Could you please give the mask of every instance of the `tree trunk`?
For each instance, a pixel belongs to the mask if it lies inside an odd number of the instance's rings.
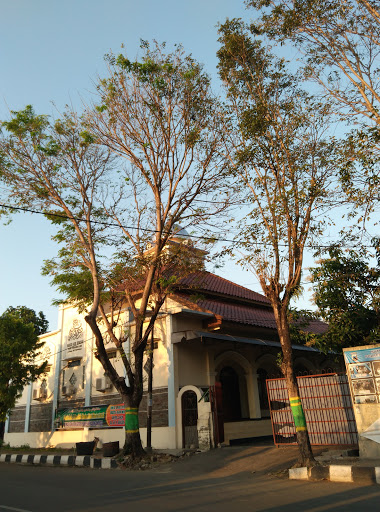
[[[5,429],[5,423],[6,422],[0,421],[0,444],[2,443],[4,439]]]
[[[309,467],[316,464],[310,443],[305,417],[300,398],[297,380],[294,374],[293,363],[293,358],[287,314],[281,307],[274,308],[274,312],[279,336],[283,354],[282,371],[284,375],[288,391],[291,409],[296,429],[297,442],[299,450],[299,463],[303,466]]]
[[[109,360],[104,345],[103,338],[95,317],[88,315],[84,318],[89,325],[95,337],[97,352],[96,356],[102,365],[106,375],[111,379],[111,381],[119,393],[125,407],[125,440],[123,450],[124,455],[130,455],[134,458],[139,458],[143,456],[145,452],[142,446],[139,429],[138,412],[142,397],[142,365],[143,355],[140,353],[135,356],[135,372],[133,384],[128,387],[126,386],[124,378],[119,377]]]
[[[124,396],[123,400],[125,407],[125,441],[123,449],[123,453],[126,455],[130,455],[134,458],[139,458],[143,456],[145,452],[142,446],[139,428],[138,413],[140,402],[142,400],[133,400],[133,398],[129,396]]]

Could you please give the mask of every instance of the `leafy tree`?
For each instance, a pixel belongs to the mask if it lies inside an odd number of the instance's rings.
[[[303,309],[300,310],[289,306],[288,313],[288,317],[290,332],[290,336],[292,344],[311,346],[314,346],[323,352],[325,348],[321,340],[321,333],[317,333],[312,329],[310,327],[313,323],[320,320],[320,316],[316,312]]]
[[[379,69],[380,47],[380,15],[379,4],[374,0],[328,0],[305,0],[301,1],[289,0],[249,0],[246,4],[260,11],[261,17],[251,25],[253,32],[267,35],[271,38],[283,42],[292,41],[305,57],[307,76],[321,85],[343,110],[344,115],[364,117],[380,126],[380,114],[379,110],[380,98]]]
[[[314,300],[323,319],[328,322],[329,328],[323,339],[325,346],[331,349],[339,350],[343,347],[347,347],[379,342],[380,336],[379,324],[380,316],[380,267],[371,267],[366,260],[365,255],[353,250],[344,251],[335,245],[328,250],[328,256],[320,260],[318,266],[310,270],[315,291]]]
[[[9,311],[12,309],[25,311],[29,314],[34,312],[28,308],[23,307],[21,308],[9,308],[0,317],[0,422],[4,422],[8,413],[14,406],[23,389],[28,383],[37,379],[45,370],[47,362],[37,365],[34,362],[36,357],[40,354],[40,350],[45,343],[39,341],[33,322],[26,321]]]
[[[200,65],[178,47],[171,53],[165,53],[164,48],[157,45],[152,48],[144,42],[141,61],[131,61],[124,55],[108,55],[109,76],[98,83],[98,104],[88,107],[83,118],[67,111],[61,119],[51,122],[44,116],[37,116],[30,106],[20,112],[14,112],[11,120],[2,124],[7,132],[0,142],[0,149],[6,157],[4,173],[12,197],[20,204],[31,202],[39,207],[57,227],[56,241],[62,245],[57,258],[46,262],[44,269],[67,300],[85,312],[85,318],[94,335],[97,357],[128,410],[124,451],[137,457],[143,453],[138,427],[138,410],[143,394],[143,355],[157,316],[168,294],[181,276],[200,266],[197,252],[193,251],[176,236],[182,226],[201,224],[223,208],[220,189],[216,192],[224,166],[220,133],[219,107],[210,90],[210,81]],[[105,340],[113,342],[120,353],[127,377],[118,374],[112,365],[105,349]],[[135,327],[127,332],[120,316],[128,307],[133,315]],[[214,193],[218,193],[218,204],[204,204],[205,197],[212,201]],[[130,338],[130,351],[126,346]]]
[[[339,114],[348,124],[356,126],[348,138],[342,160],[336,162],[341,171],[344,189],[351,201],[365,211],[366,216],[378,205],[379,189],[380,88],[380,16],[379,3],[375,0],[302,0],[248,0],[246,4],[257,10],[261,16],[251,24],[252,33],[266,34],[272,41],[283,43],[292,43],[300,50],[302,63],[305,67],[305,78],[320,85],[334,105]]]
[[[5,310],[4,315],[8,315],[12,316],[21,320],[26,324],[30,323],[34,325],[34,330],[36,335],[38,336],[47,332],[48,330],[49,324],[43,312],[41,310],[38,314],[34,310],[25,306],[21,306],[15,307],[10,306]]]
[[[248,28],[239,19],[225,22],[220,29],[219,71],[228,93],[230,116],[226,129],[233,149],[230,153],[231,171],[235,177],[238,190],[249,207],[249,212],[242,221],[235,247],[243,253],[240,263],[251,269],[257,277],[264,293],[272,304],[283,355],[282,370],[285,377],[290,397],[294,402],[293,413],[295,418],[301,463],[308,465],[314,463],[299,396],[298,385],[294,374],[288,314],[291,299],[299,292],[302,272],[304,249],[309,238],[321,234],[324,216],[334,203],[335,146],[334,139],[324,137],[329,124],[329,110],[301,89],[297,77],[287,72],[285,60],[277,59],[259,41],[251,38]]]

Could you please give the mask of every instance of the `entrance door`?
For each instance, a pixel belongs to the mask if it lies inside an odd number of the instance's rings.
[[[242,417],[241,412],[241,404],[239,384],[239,377],[235,370],[231,367],[224,367],[220,372],[219,378],[222,386],[223,408],[224,421],[228,422],[241,420]]]
[[[183,438],[183,447],[188,449],[193,448],[198,448],[198,438],[197,423],[198,417],[197,396],[195,392],[191,390],[185,391],[182,396],[182,416]]]

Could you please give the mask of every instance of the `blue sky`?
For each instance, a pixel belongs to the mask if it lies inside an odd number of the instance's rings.
[[[253,12],[246,11],[242,0],[195,0],[188,2],[177,0],[141,0],[137,2],[130,0],[67,0],[59,2],[55,0],[0,0],[0,119],[7,119],[9,110],[18,110],[32,103],[37,113],[50,114],[55,112],[52,101],[60,111],[69,103],[80,109],[82,101],[90,100],[97,76],[105,76],[106,70],[103,57],[108,51],[119,52],[123,43],[130,58],[138,54],[140,39],[165,41],[170,45],[179,43],[200,62],[211,76],[217,90],[217,24],[229,17],[242,17],[250,20]],[[15,216],[11,224],[6,226],[0,223],[0,315],[7,306],[25,305],[46,314],[52,330],[57,327],[57,308],[51,306],[52,299],[58,297],[58,293],[50,287],[48,278],[41,276],[40,271],[43,260],[56,255],[56,245],[49,239],[53,232],[48,222],[39,216],[30,214],[20,214]],[[252,274],[229,263],[218,271],[220,275],[248,287],[261,291]]]

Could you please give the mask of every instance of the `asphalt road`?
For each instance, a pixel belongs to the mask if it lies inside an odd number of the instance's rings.
[[[79,468],[41,467],[24,466],[13,464],[0,464],[0,511],[37,512],[57,512],[114,511],[159,512],[163,511],[194,512],[216,511],[220,512],[271,511],[289,512],[302,511],[351,511],[380,512],[380,486],[371,486],[326,482],[315,482],[291,481],[268,474],[267,469],[257,466],[257,470],[253,469],[254,454],[240,448],[222,453],[203,454],[150,471],[95,470]],[[266,452],[261,450],[256,456],[266,457]]]

